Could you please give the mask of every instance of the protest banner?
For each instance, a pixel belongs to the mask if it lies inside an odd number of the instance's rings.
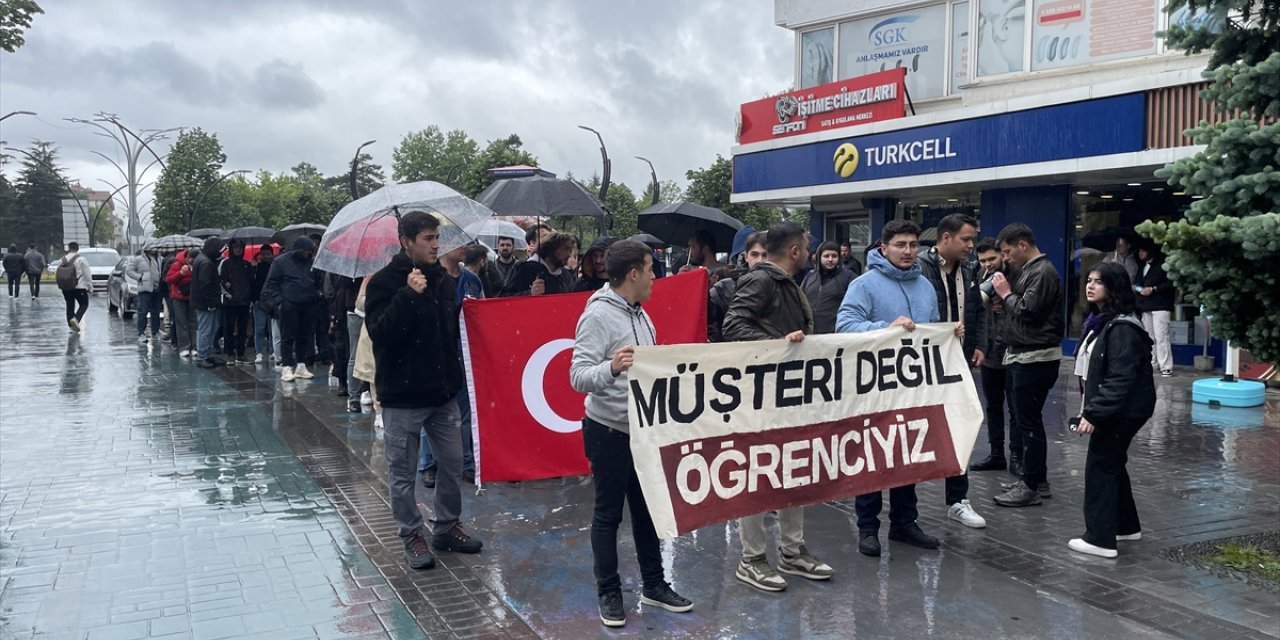
[[[964,473],[984,416],[953,324],[920,324],[913,333],[897,326],[868,333],[808,336],[800,343],[773,341],[638,348],[629,374],[630,394],[629,420],[632,455],[659,537],[671,538],[704,526],[771,510],[833,500]]]

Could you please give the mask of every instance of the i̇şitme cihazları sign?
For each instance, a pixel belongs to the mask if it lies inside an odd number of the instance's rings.
[[[823,502],[962,473],[966,468],[984,415],[960,344],[952,324],[922,324],[913,333],[897,326],[867,333],[808,336],[802,342],[770,341],[637,348],[629,374],[630,394],[629,422],[632,452],[638,476],[659,536],[668,539],[704,526],[776,509]]]
[[[892,68],[888,70],[780,95],[743,104],[740,109],[740,127],[738,142],[742,144],[903,117],[905,104],[903,86],[906,71],[901,68]]]

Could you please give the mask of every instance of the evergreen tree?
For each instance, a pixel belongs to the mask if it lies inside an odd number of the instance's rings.
[[[1196,19],[1172,25],[1166,35],[1169,45],[1193,53],[1212,51],[1205,75],[1213,82],[1201,95],[1225,115],[1240,111],[1238,116],[1216,124],[1203,123],[1187,133],[1206,150],[1157,171],[1157,175],[1192,196],[1203,196],[1192,204],[1184,220],[1172,223],[1146,222],[1137,231],[1162,244],[1167,255],[1166,272],[1188,300],[1201,305],[1212,315],[1211,328],[1215,336],[1228,339],[1266,361],[1280,360],[1280,170],[1280,33],[1280,0],[1174,0],[1167,9],[1171,14],[1187,7]]]
[[[57,164],[57,151],[50,142],[35,141],[24,159],[16,186],[16,201],[3,223],[6,229],[12,229],[10,237],[18,243],[33,243],[47,254],[53,249],[61,249],[63,245],[62,200],[68,195]]]

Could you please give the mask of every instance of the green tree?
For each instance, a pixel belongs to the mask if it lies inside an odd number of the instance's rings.
[[[356,180],[359,193],[362,197],[384,186],[386,177],[381,165],[372,162],[372,157],[367,153],[361,153],[358,159]],[[341,201],[340,207],[351,201],[350,186],[350,164],[347,171],[340,174],[324,178],[323,183],[325,187],[335,191],[337,199]]]
[[[4,173],[4,166],[12,158],[6,154],[0,153],[0,242],[5,245],[14,244],[20,244],[25,251],[25,243],[30,240],[19,236],[17,225],[19,219],[17,213],[17,190]]]
[[[480,150],[478,143],[469,137],[464,130],[457,129],[444,133],[434,124],[423,130],[407,134],[393,151],[392,176],[394,180],[401,183],[428,180],[438,182],[457,190],[463,189],[463,181]]]
[[[1171,13],[1186,7],[1204,19],[1171,26],[1166,36],[1170,46],[1192,53],[1212,51],[1205,75],[1213,82],[1201,95],[1225,115],[1240,111],[1238,116],[1216,124],[1203,123],[1188,132],[1197,144],[1207,146],[1202,152],[1159,169],[1155,174],[1190,195],[1203,197],[1192,204],[1183,220],[1171,223],[1146,222],[1137,231],[1162,244],[1168,257],[1164,269],[1189,301],[1202,305],[1212,317],[1211,331],[1267,361],[1280,361],[1280,217],[1280,172],[1275,171],[1280,152],[1280,5],[1280,0],[1174,0],[1167,9]]]
[[[659,181],[659,187],[658,192],[659,197],[658,202],[663,203],[669,203],[684,200],[684,190],[675,181],[669,180]],[[638,197],[637,201],[641,209],[647,208],[653,204],[653,186],[651,182],[646,184],[645,188],[642,194]]]
[[[732,165],[731,161],[717,154],[715,161],[707,168],[686,171],[686,178],[690,181],[684,196],[687,201],[719,209],[725,213],[758,230],[766,229],[784,218],[785,210],[731,203],[730,198],[732,187]],[[808,223],[796,220],[800,224]]]
[[[227,159],[216,134],[207,133],[198,127],[181,133],[170,150],[165,167],[156,183],[154,193],[153,220],[160,235],[182,233],[198,227],[227,227],[233,223],[229,198],[230,190],[226,182],[221,180],[221,170]]]
[[[24,31],[29,28],[35,15],[44,13],[43,9],[33,0],[0,0],[0,48],[12,54],[25,43],[23,35]]]
[[[15,206],[9,209],[3,217],[5,236],[35,244],[44,251],[62,247],[63,236],[62,213],[62,199],[67,196],[66,187],[57,164],[57,150],[49,142],[35,141],[28,151],[29,156],[24,159],[16,185]]]
[[[638,212],[648,204],[638,201],[633,191],[624,183],[611,183],[606,195],[606,205],[611,215],[606,224],[606,235],[624,239],[637,233]],[[582,184],[592,195],[598,195],[601,181],[599,174],[593,174],[590,180]],[[591,224],[589,233],[584,234],[583,243],[588,245],[596,236],[596,226]],[[569,221],[558,217],[553,225],[569,225]],[[581,225],[581,218],[575,224]]]
[[[467,170],[460,190],[464,195],[473,198],[493,182],[493,178],[488,173],[488,169],[517,165],[537,165],[536,157],[522,148],[522,142],[518,134],[511,134],[509,137],[491,140],[475,158]]]

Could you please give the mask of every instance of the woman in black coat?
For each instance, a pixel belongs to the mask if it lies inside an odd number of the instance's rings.
[[[1085,472],[1084,535],[1069,542],[1069,547],[1076,552],[1110,558],[1117,557],[1117,540],[1131,541],[1141,539],[1141,529],[1126,464],[1128,448],[1136,434],[1154,412],[1155,394],[1151,365],[1152,341],[1135,315],[1135,299],[1131,282],[1122,265],[1102,262],[1088,276],[1085,295],[1091,306],[1077,356],[1076,372],[1083,381],[1083,403],[1077,434],[1090,436]]]

